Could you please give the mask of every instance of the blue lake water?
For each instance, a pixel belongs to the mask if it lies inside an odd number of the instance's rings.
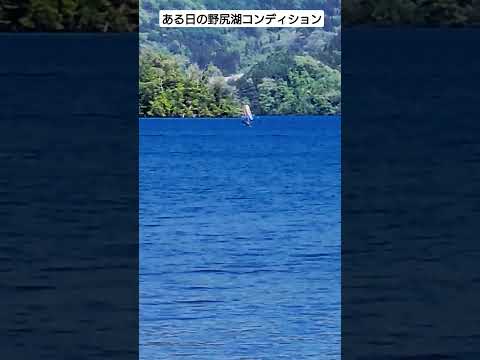
[[[258,117],[254,127],[246,128],[238,121],[226,119],[205,120],[193,119],[140,119],[140,359],[254,360],[263,359],[340,359],[340,117]]]

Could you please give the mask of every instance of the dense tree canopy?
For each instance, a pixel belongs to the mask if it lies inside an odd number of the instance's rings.
[[[2,0],[0,4],[0,30],[5,31],[74,31],[111,32],[136,31],[138,27],[138,0]]]
[[[145,0],[141,0],[140,17],[140,43],[142,48],[140,90],[141,115],[154,116],[239,116],[241,103],[249,103],[256,114],[334,114],[340,112],[340,23],[339,0]],[[158,24],[158,13],[159,9],[323,9],[327,12],[326,27],[322,29],[314,28],[161,28]],[[192,80],[198,78],[189,75],[193,66],[200,75],[200,81]],[[157,56],[157,65],[151,67],[153,53]],[[167,87],[166,78],[170,81]]]
[[[211,63],[220,68],[225,75],[244,72],[253,64],[264,59],[273,51],[285,49],[293,54],[304,55],[310,55],[321,60],[334,68],[340,68],[340,44],[339,40],[340,20],[340,0],[334,0],[194,0],[140,0],[140,36],[141,46],[156,49],[166,50],[171,53],[182,56],[197,64],[202,68]],[[159,9],[324,9],[327,13],[325,28],[321,29],[309,28],[233,28],[229,29],[221,28],[161,28],[158,24],[158,13]]]
[[[240,115],[240,107],[233,88],[226,83],[219,70],[212,65],[208,66],[203,72],[195,65],[181,64],[178,59],[170,55],[151,51],[142,51],[140,58],[139,77],[139,115],[144,116],[158,116],[163,117],[174,116],[191,117],[236,116]]]
[[[294,56],[284,52],[274,53],[264,61],[255,65],[244,75],[227,83],[220,70],[210,63],[203,71],[196,65],[188,64],[169,54],[146,50],[141,52],[139,75],[140,79],[139,112],[140,116],[181,117],[197,117],[236,116],[240,115],[240,103],[249,103],[256,114],[336,114],[340,112],[340,72],[325,65],[309,56]]]
[[[252,67],[248,72],[236,82],[243,102],[250,102],[253,111],[260,114],[336,114],[340,112],[340,72],[325,65],[310,56],[293,56],[285,52],[278,52],[272,54],[265,60]]]
[[[344,25],[369,24],[394,25],[451,25],[455,26],[462,25],[480,25],[480,0],[376,0],[342,0],[342,14]]]

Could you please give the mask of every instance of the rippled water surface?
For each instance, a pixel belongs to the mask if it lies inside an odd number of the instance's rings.
[[[340,359],[340,119],[336,117],[258,117],[254,128],[245,128],[236,120],[158,119],[140,120],[140,359]]]

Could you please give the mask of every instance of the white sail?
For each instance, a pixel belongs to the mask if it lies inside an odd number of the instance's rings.
[[[245,104],[243,107],[243,111],[244,117],[251,121],[253,120],[253,116],[251,112],[250,108],[248,104]]]
[[[247,126],[250,127],[252,126],[253,118],[249,105],[246,104],[242,106],[242,110],[243,116],[242,123]]]

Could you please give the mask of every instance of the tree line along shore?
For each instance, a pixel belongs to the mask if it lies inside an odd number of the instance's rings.
[[[200,69],[196,64],[180,63],[173,55],[148,51],[142,51],[140,59],[139,82],[139,115],[161,117],[221,117],[238,116],[241,112],[241,104],[249,104],[255,114],[261,115],[304,114],[321,114],[325,115],[338,114],[340,110],[340,72],[325,65],[309,56],[292,55],[284,52],[272,53],[266,60],[255,65],[247,73],[226,78],[215,65],[210,64],[204,69]]]

